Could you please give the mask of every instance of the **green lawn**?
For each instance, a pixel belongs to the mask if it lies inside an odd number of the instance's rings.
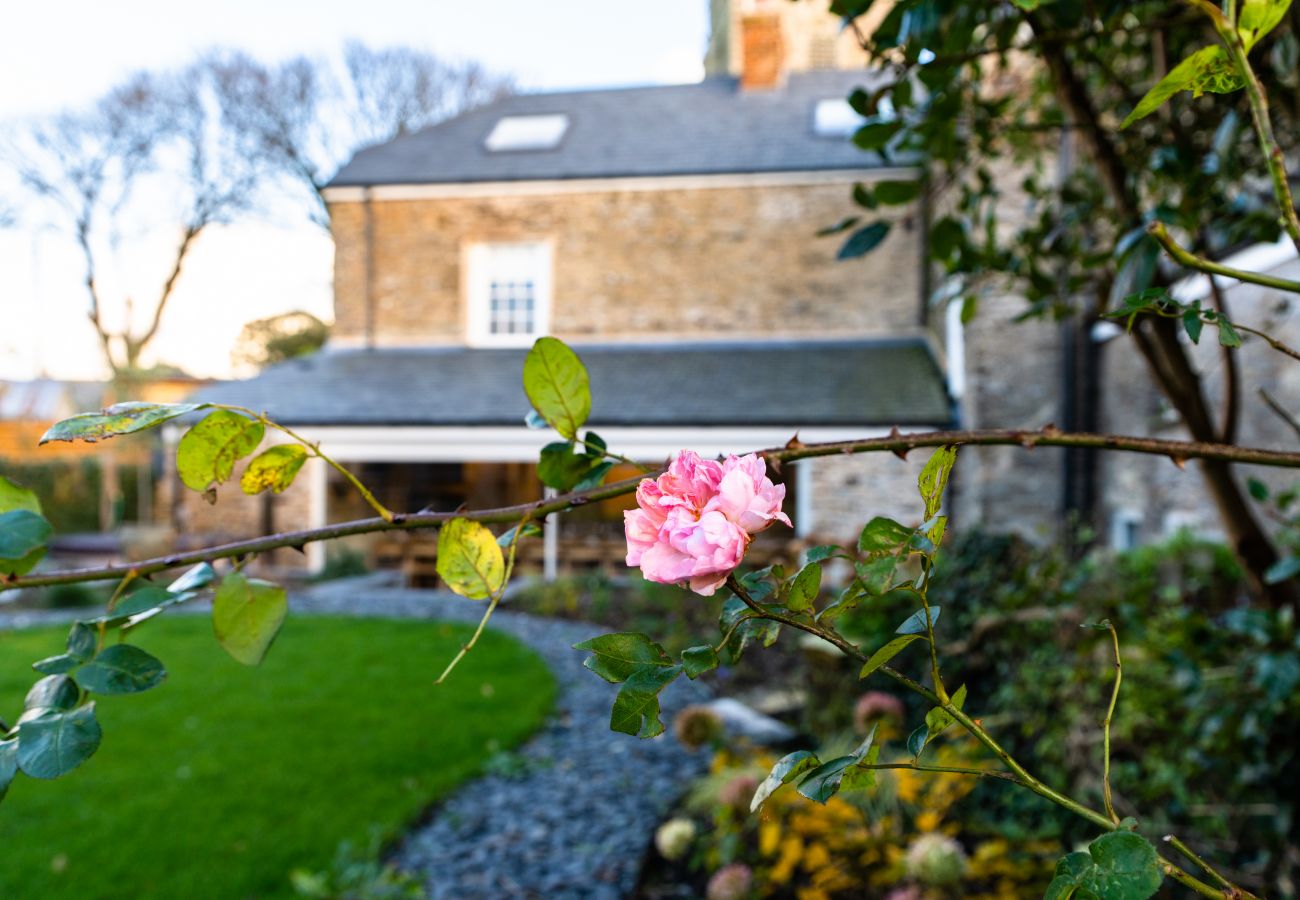
[[[101,698],[97,706],[105,737],[97,754],[68,777],[47,783],[19,776],[0,806],[0,897],[15,900],[145,898],[233,900],[292,896],[286,876],[293,867],[325,868],[342,838],[364,845],[372,826],[393,835],[436,798],[480,769],[488,755],[521,742],[538,726],[554,700],[554,682],[541,660],[509,637],[489,632],[441,688],[432,681],[470,632],[465,626],[423,622],[290,616],[262,668],[248,670],[227,657],[214,640],[207,617],[168,617],[142,627],[134,641],[163,660],[170,672],[164,685],[142,695]],[[12,722],[34,677],[29,662],[61,651],[65,628],[0,633],[0,711]]]

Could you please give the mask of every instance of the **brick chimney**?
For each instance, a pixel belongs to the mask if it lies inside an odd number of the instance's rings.
[[[743,90],[761,90],[778,88],[783,81],[785,56],[781,16],[776,11],[757,13],[743,16],[741,20],[741,36],[742,66],[740,83]]]

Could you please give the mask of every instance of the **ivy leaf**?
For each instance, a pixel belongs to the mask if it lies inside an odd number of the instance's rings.
[[[14,509],[0,514],[0,575],[20,575],[28,573],[45,554],[45,545],[54,530],[42,515],[29,509]]]
[[[308,457],[308,451],[300,445],[294,444],[272,446],[251,460],[240,479],[241,490],[248,495],[256,495],[268,490],[276,494],[281,493],[290,486]]]
[[[50,712],[27,721],[21,726],[16,758],[19,768],[29,776],[42,779],[53,779],[70,772],[94,754],[100,744],[101,730],[95,716],[95,704],[91,702],[79,708],[65,712]]]
[[[842,261],[862,257],[876,248],[887,236],[891,228],[891,224],[884,221],[877,221],[856,230],[844,243],[837,254],[837,259]]]
[[[956,447],[950,445],[938,448],[931,456],[924,467],[918,479],[918,486],[925,505],[925,519],[929,520],[937,514],[942,504],[942,497],[957,456]]]
[[[699,676],[715,669],[719,666],[719,658],[713,647],[709,645],[702,645],[686,649],[682,655],[682,666],[687,677],[693,680]]]
[[[240,573],[232,573],[223,579],[214,597],[212,610],[214,633],[219,643],[233,659],[247,666],[256,666],[261,662],[282,626],[288,611],[286,591],[281,587],[265,581],[247,578]]]
[[[912,537],[913,530],[890,518],[877,516],[866,523],[859,536],[858,546],[860,551],[867,554],[876,555],[895,552]]]
[[[1239,15],[1238,29],[1247,53],[1265,36],[1279,24],[1285,16],[1291,4],[1291,0],[1243,0]]]
[[[161,684],[167,674],[161,662],[146,651],[131,644],[120,643],[106,647],[79,671],[78,680],[85,689],[98,694],[124,694],[141,692]]]
[[[202,493],[212,486],[222,484],[231,476],[236,461],[254,452],[263,439],[265,430],[262,423],[246,415],[219,408],[205,417],[188,430],[178,443],[176,458],[178,475],[187,488]]]
[[[751,801],[750,812],[756,812],[765,800],[769,797],[781,786],[790,782],[802,774],[819,766],[821,762],[816,755],[806,749],[791,753],[781,758],[773,767],[770,772],[759,785]]]
[[[789,594],[785,602],[785,606],[792,611],[801,611],[813,607],[820,591],[822,573],[821,566],[811,561],[796,575],[791,584]]]
[[[562,436],[570,440],[576,439],[579,431],[589,416],[591,403],[588,373],[578,356],[560,340],[550,337],[542,337],[537,340],[525,359],[523,370],[523,384],[525,392],[536,411]]]
[[[1121,130],[1149,115],[1175,95],[1186,90],[1192,91],[1194,97],[1199,97],[1204,93],[1231,93],[1241,88],[1244,83],[1227,53],[1221,45],[1216,44],[1202,48],[1181,62],[1154,86],[1149,91],[1122,123]]]
[[[457,517],[439,529],[436,570],[447,586],[460,595],[472,600],[484,600],[493,596],[504,587],[505,579],[505,563],[502,550],[491,531],[479,522]]]
[[[860,679],[868,677],[887,663],[895,656],[910,644],[918,640],[926,640],[925,635],[917,633],[908,633],[889,642],[869,658],[860,672]]]
[[[51,427],[38,442],[42,445],[52,441],[69,441],[80,440],[91,442],[150,429],[170,420],[202,409],[209,408],[210,404],[181,403],[177,404],[160,404],[140,402],[126,402],[113,405],[99,412],[80,414],[58,422]]]
[[[663,733],[664,726],[660,718],[659,693],[682,672],[682,667],[676,665],[667,667],[646,667],[635,670],[627,679],[620,690],[612,707],[610,724],[611,730],[643,738],[653,738]]]
[[[926,618],[925,609],[923,608],[911,614],[896,630],[895,634],[906,635],[924,635],[926,631]],[[934,605],[930,606],[930,623],[932,627],[937,624],[941,610],[941,606]]]
[[[1198,344],[1203,328],[1203,322],[1199,310],[1190,308],[1184,311],[1182,318],[1183,325],[1186,332],[1194,344]]]
[[[542,448],[537,469],[538,476],[542,483],[561,492],[569,492],[592,470],[593,460],[587,454],[575,452],[575,441],[549,443]]]
[[[1218,336],[1220,345],[1227,348],[1237,348],[1241,347],[1242,343],[1241,337],[1230,321],[1220,315],[1216,320],[1216,324],[1218,328]]]
[[[10,785],[18,770],[17,756],[18,740],[8,740],[0,742],[0,801],[4,798]]]
[[[645,668],[672,668],[673,664],[661,645],[641,633],[610,633],[574,645],[574,649],[590,651],[591,655],[584,662],[584,666],[607,681],[613,683],[624,682],[636,672]]]
[[[1054,878],[1044,896],[1044,900],[1063,900],[1096,897],[1108,900],[1146,900],[1158,891],[1163,879],[1156,849],[1141,836],[1128,831],[1117,831],[1103,835],[1092,842],[1086,852],[1074,852],[1061,859],[1057,865]]]

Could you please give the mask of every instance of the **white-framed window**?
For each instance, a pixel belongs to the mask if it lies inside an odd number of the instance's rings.
[[[549,331],[552,283],[552,245],[544,241],[470,244],[466,251],[467,279],[468,338],[470,343],[485,346],[526,346]]]

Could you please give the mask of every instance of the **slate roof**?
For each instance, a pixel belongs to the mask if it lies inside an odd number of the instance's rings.
[[[921,337],[871,340],[574,346],[588,368],[593,398],[590,424],[599,426],[837,426],[948,425],[954,412],[939,368],[928,344]],[[447,347],[330,350],[274,366],[251,380],[226,382],[197,392],[195,400],[240,405],[268,412],[273,419],[289,425],[456,426],[520,425],[529,407],[520,379],[526,350]]]
[[[875,86],[883,75],[864,71],[818,71],[791,74],[783,88],[743,92],[733,77],[718,77],[693,84],[511,96],[394,141],[360,151],[335,176],[330,186],[487,182],[870,168],[882,165],[881,157],[858,150],[847,137],[821,137],[813,132],[813,111],[817,100],[846,98],[854,88]],[[569,116],[569,128],[555,149],[488,152],[483,143],[494,126],[503,116],[561,114]]]

